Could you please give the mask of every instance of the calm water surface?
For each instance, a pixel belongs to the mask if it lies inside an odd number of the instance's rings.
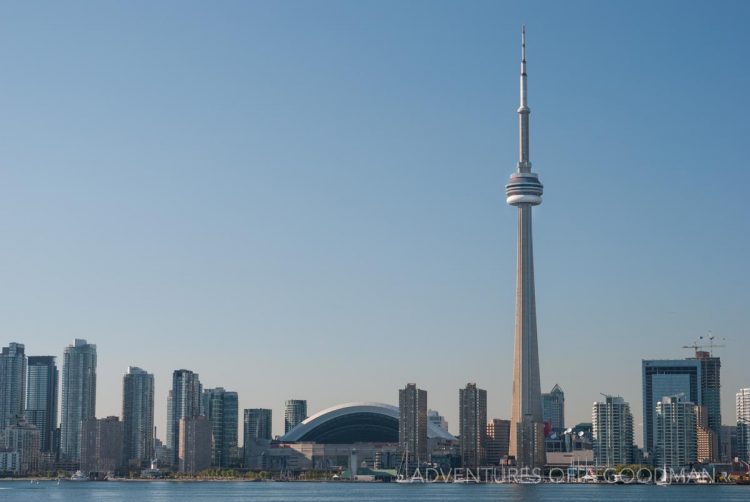
[[[0,502],[35,501],[128,502],[169,501],[191,502],[198,501],[259,501],[278,502],[291,500],[376,502],[381,501],[483,501],[596,501],[605,500],[634,502],[647,500],[685,502],[708,500],[726,502],[750,500],[750,486],[668,486],[576,485],[444,485],[440,484],[420,485],[327,483],[178,482],[69,482],[58,485],[52,481],[32,485],[27,481],[1,481],[0,486]]]

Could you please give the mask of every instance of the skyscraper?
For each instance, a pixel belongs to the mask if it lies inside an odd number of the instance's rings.
[[[605,400],[593,403],[592,416],[592,424],[594,461],[597,465],[610,466],[633,463],[633,419],[630,409],[629,403],[625,402],[623,398],[618,396],[605,396]]]
[[[736,413],[737,425],[736,429],[737,443],[737,456],[746,462],[750,462],[750,388],[742,388],[736,395]]]
[[[243,437],[243,462],[245,467],[249,468],[254,465],[254,459],[258,460],[258,454],[257,447],[258,443],[269,442],[272,438],[272,409],[244,409]]]
[[[40,449],[44,452],[51,452],[54,448],[54,434],[57,424],[58,386],[59,375],[54,356],[29,356],[28,361],[28,378],[26,408],[25,414],[27,422],[37,427],[40,433]]]
[[[564,393],[561,387],[556,383],[549,393],[542,393],[542,399],[543,421],[548,424],[552,431],[561,432],[565,429],[565,421],[564,416],[565,398]]]
[[[643,394],[643,430],[644,450],[655,455],[655,443],[656,405],[666,396],[676,396],[680,395],[687,401],[694,403],[701,403],[701,362],[695,359],[688,359],[684,360],[642,360]]]
[[[302,422],[307,418],[307,400],[292,399],[285,402],[285,434]]]
[[[178,425],[179,435],[178,464],[180,472],[195,474],[210,467],[211,463],[211,427],[208,419],[204,416],[194,416],[190,417],[181,417]]]
[[[508,456],[510,431],[510,420],[494,419],[487,424],[487,463],[491,465],[499,465],[502,461],[504,456]]]
[[[236,392],[230,392],[221,387],[212,389],[205,389],[203,393],[203,410],[210,423],[212,438],[212,465],[216,467],[229,467],[235,465],[238,459],[238,396]]]
[[[272,409],[244,409],[244,425],[243,444],[247,447],[249,441],[258,439],[267,440],[272,440]]]
[[[12,425],[16,425],[23,416],[25,401],[26,377],[26,368],[27,362],[25,354],[25,345],[17,343],[10,343],[8,347],[3,347],[0,357],[0,428]]]
[[[487,423],[487,395],[486,390],[477,388],[476,383],[468,383],[465,388],[459,390],[459,414],[460,448],[463,467],[475,469],[486,465]]]
[[[123,378],[123,398],[122,411],[124,440],[123,444],[125,460],[131,465],[144,466],[151,461],[154,455],[153,447],[154,439],[154,376],[138,367],[129,366]]]
[[[536,316],[532,237],[532,207],[541,204],[543,188],[536,173],[532,173],[529,152],[529,118],[530,110],[527,104],[527,84],[524,29],[522,33],[522,45],[519,120],[520,152],[517,172],[513,173],[506,187],[507,204],[518,207],[518,247],[517,252],[513,387],[510,447],[510,455],[515,456],[518,465],[522,467],[542,467],[545,463],[544,428],[542,410]]]
[[[655,465],[669,469],[678,469],[689,466],[697,461],[697,445],[694,403],[685,400],[680,396],[665,396],[656,404],[656,418]]]
[[[720,435],[721,429],[721,398],[720,393],[721,381],[720,377],[721,371],[721,362],[719,357],[714,357],[710,352],[704,351],[695,351],[695,359],[700,363],[701,369],[700,381],[701,393],[701,400],[698,404],[705,406],[707,426],[718,435]]]
[[[408,456],[410,466],[417,466],[419,462],[428,461],[427,431],[427,392],[417,388],[416,384],[410,383],[403,389],[399,389],[399,446],[402,452],[405,452]]]
[[[189,418],[198,416],[201,412],[201,404],[202,386],[200,382],[198,374],[186,369],[180,369],[173,372],[172,388],[168,405],[168,407],[171,411],[168,416],[167,433],[168,446],[171,450],[174,458],[174,465],[178,465],[179,459],[180,419],[185,417]]]
[[[709,415],[707,406],[697,405],[694,407],[696,426],[697,456],[698,462],[707,463],[720,460],[720,451],[719,444],[720,434],[717,434],[709,427],[708,422]]]
[[[87,343],[85,339],[76,339],[73,344],[65,348],[63,358],[62,406],[61,411],[61,442],[60,449],[61,457],[67,460],[80,461],[80,448],[81,424],[84,420],[95,418],[96,398],[96,374],[97,358],[96,345]]]

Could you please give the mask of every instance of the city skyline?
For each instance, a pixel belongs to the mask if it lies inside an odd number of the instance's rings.
[[[723,361],[722,416],[731,424],[735,392],[747,386],[741,355],[747,353],[748,238],[741,230],[750,218],[742,190],[749,182],[744,151],[748,35],[739,22],[748,7],[738,3],[725,11],[681,4],[682,22],[673,22],[674,4],[649,6],[649,20],[630,7],[589,5],[582,14],[548,3],[526,7],[485,4],[475,11],[445,4],[428,14],[406,5],[397,21],[384,6],[298,6],[306,15],[293,15],[289,6],[231,6],[231,16],[192,5],[179,13],[149,5],[150,20],[107,5],[88,10],[50,6],[48,15],[38,19],[23,5],[11,6],[1,35],[7,64],[0,146],[5,153],[0,212],[8,244],[1,252],[5,340],[25,344],[27,355],[55,355],[62,376],[62,347],[77,337],[98,345],[97,418],[120,414],[122,376],[129,365],[154,373],[157,434],[165,440],[166,400],[173,370],[186,367],[199,374],[206,388],[224,387],[239,392],[239,408],[273,408],[274,433],[280,434],[284,399],[307,398],[311,411],[362,399],[395,403],[392,390],[416,381],[456,432],[455,390],[472,380],[488,391],[488,417],[509,418],[513,301],[514,219],[499,197],[515,152],[517,32],[523,21],[529,26],[534,57],[535,153],[551,194],[536,216],[541,389],[565,388],[567,424],[590,421],[591,404],[600,391],[620,395],[631,404],[640,445],[640,360],[693,356],[680,348],[712,330],[729,348],[716,350]],[[393,349],[385,362],[391,370],[375,383],[361,364],[362,349],[374,340]],[[286,376],[264,389],[278,355],[283,356]],[[393,25],[392,39],[367,29],[372,23]],[[462,357],[456,349],[466,337],[477,344]],[[725,204],[718,222],[712,203]]]

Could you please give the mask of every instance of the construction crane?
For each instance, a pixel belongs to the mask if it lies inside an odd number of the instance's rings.
[[[708,336],[700,336],[692,345],[682,346],[683,349],[693,349],[697,353],[699,349],[709,348],[709,354],[713,357],[713,349],[725,347],[725,344],[716,344],[715,341],[716,337],[715,337],[710,330]],[[721,341],[725,341],[726,339],[722,337]]]

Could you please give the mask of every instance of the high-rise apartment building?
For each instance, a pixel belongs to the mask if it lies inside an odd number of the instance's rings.
[[[410,383],[403,389],[399,389],[399,446],[402,452],[408,456],[410,466],[417,466],[419,462],[428,462],[427,425],[427,391],[417,388],[416,384]]]
[[[90,344],[85,339],[76,339],[73,344],[65,348],[63,358],[60,455],[63,459],[76,462],[80,460],[80,450],[81,426],[82,422],[95,417],[96,401],[96,378],[97,356],[96,345]]]
[[[655,455],[656,441],[656,408],[664,396],[682,396],[684,400],[694,403],[701,403],[701,362],[696,359],[688,359],[684,360],[642,360],[643,396],[643,430],[644,450]]]
[[[479,389],[475,383],[468,383],[465,388],[459,390],[459,422],[460,448],[463,467],[476,469],[485,465],[487,461],[486,455],[487,431],[487,390]]]
[[[720,456],[719,443],[720,434],[716,434],[709,426],[708,421],[709,415],[707,406],[698,405],[694,407],[696,426],[696,438],[697,458],[699,462],[708,463],[719,460]]]
[[[490,465],[500,465],[504,457],[508,456],[510,433],[510,420],[494,419],[487,424],[487,463]]]
[[[212,389],[205,389],[203,393],[203,410],[210,423],[212,434],[212,465],[216,467],[228,467],[236,465],[238,461],[238,396],[236,392],[230,392],[221,387]]]
[[[27,391],[25,416],[28,423],[34,425],[40,432],[40,448],[42,452],[52,452],[54,448],[54,437],[57,424],[58,389],[59,372],[55,362],[55,356],[28,356],[27,377]]]
[[[695,413],[695,404],[685,400],[680,396],[667,396],[662,398],[656,406],[655,466],[678,470],[684,467],[688,467],[697,462],[697,445]]]
[[[605,396],[605,401],[594,402],[592,412],[592,427],[594,460],[597,465],[606,466],[612,466],[632,463],[634,446],[633,439],[633,419],[630,409],[629,403],[625,402],[623,398],[618,396]]]
[[[292,399],[285,402],[285,428],[284,426],[285,434],[302,422],[307,418],[307,400]]]
[[[243,462],[245,467],[248,468],[254,465],[254,460],[257,465],[258,455],[256,451],[259,443],[262,444],[272,439],[272,409],[244,409],[243,437]]]
[[[130,366],[123,378],[123,400],[122,409],[124,444],[124,456],[129,465],[146,467],[154,457],[154,375],[138,367]]]
[[[195,417],[201,414],[202,387],[198,374],[186,369],[180,369],[173,371],[172,388],[168,401],[168,410],[167,436],[168,446],[172,452],[174,460],[173,464],[178,465],[179,457],[180,419]]]
[[[542,393],[542,407],[543,421],[548,424],[552,431],[560,433],[565,430],[565,397],[564,390],[556,383],[549,393]]]
[[[193,416],[191,417],[181,417],[178,426],[179,434],[178,443],[178,466],[180,472],[192,474],[196,474],[210,467],[211,463],[212,450],[211,427],[208,419],[204,416]]]
[[[81,470],[85,473],[91,472],[108,473],[115,473],[123,467],[123,424],[118,417],[111,416],[102,419],[91,418],[83,421],[81,427]]]
[[[17,424],[11,425],[0,429],[0,471],[13,473],[17,475],[24,475],[38,472],[40,457],[40,434],[38,428],[21,419]]]
[[[23,417],[25,403],[26,375],[27,362],[25,354],[25,345],[18,343],[10,343],[8,347],[3,347],[0,353],[0,428],[17,424]]]
[[[736,450],[737,456],[746,462],[750,462],[750,388],[742,388],[736,395]]]
[[[700,364],[701,370],[700,381],[701,393],[701,400],[698,404],[705,407],[707,426],[716,433],[717,437],[720,433],[721,425],[721,397],[720,393],[721,383],[721,362],[719,357],[714,357],[710,352],[704,351],[696,351],[695,358]]]
[[[247,445],[250,440],[272,440],[272,409],[244,409],[244,425],[243,444]]]

